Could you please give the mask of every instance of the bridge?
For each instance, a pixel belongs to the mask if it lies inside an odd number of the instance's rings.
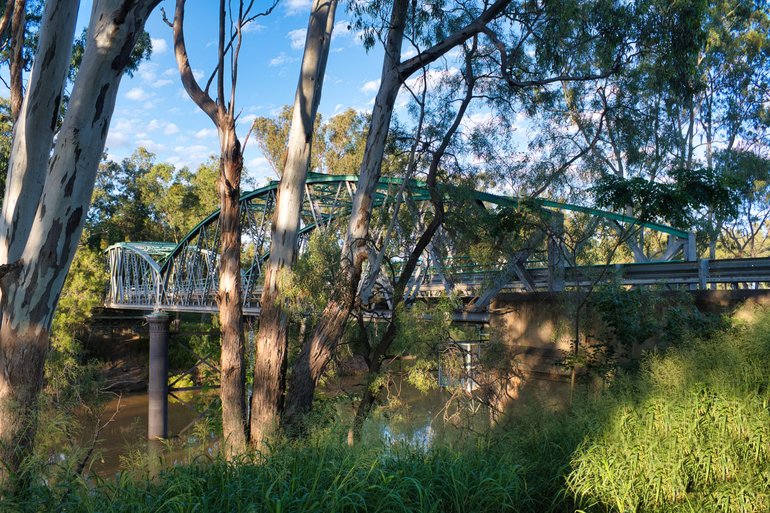
[[[652,286],[692,289],[743,284],[765,287],[770,281],[770,259],[698,260],[693,233],[611,212],[543,199],[526,200],[480,191],[443,187],[445,210],[469,225],[470,236],[448,228],[439,231],[429,244],[406,288],[405,297],[408,301],[451,293],[463,299],[468,307],[454,316],[456,321],[489,322],[488,304],[501,292],[578,291],[609,280],[626,286]],[[169,317],[159,312],[216,312],[219,271],[219,211],[202,220],[179,242],[125,242],[108,247],[110,279],[106,308],[156,312],[148,316],[150,336],[148,438],[168,437],[168,395],[183,390],[168,384]],[[372,201],[377,211],[371,262],[381,261],[378,255],[387,257],[366,301],[372,316],[388,316],[392,313],[393,277],[431,214],[430,194],[425,185],[417,181],[386,177],[381,178]],[[269,256],[271,223],[278,183],[274,182],[241,196],[243,315],[259,317],[263,266]],[[306,184],[299,236],[300,252],[307,250],[311,234],[322,231],[339,241],[351,209],[358,176],[310,174]],[[578,246],[588,247],[593,242],[596,248],[613,247],[613,253],[578,259]],[[495,235],[486,232],[483,222],[516,218]],[[567,231],[582,222],[584,237],[570,240]],[[645,237],[659,243],[646,248],[636,242]],[[205,356],[196,355],[198,364],[212,365]],[[486,255],[473,254],[480,243]]]
[[[446,212],[475,210],[483,214],[499,217],[508,212],[526,212],[532,228],[525,237],[491,262],[458,253],[458,235],[446,230],[439,232],[423,256],[404,294],[410,299],[435,296],[449,292],[483,307],[499,292],[577,290],[610,278],[623,285],[694,289],[742,284],[762,286],[770,281],[770,258],[717,260],[697,259],[694,233],[616,213],[543,199],[525,200],[486,192],[444,187]],[[124,242],[108,247],[110,281],[106,308],[177,312],[215,312],[218,285],[219,211],[202,220],[178,243],[156,242]],[[278,181],[241,195],[243,315],[258,316],[262,285],[262,267],[269,255],[271,221]],[[349,216],[357,181],[356,175],[330,175],[311,173],[306,183],[299,236],[300,253],[307,248],[310,235],[317,230],[339,230]],[[378,185],[373,202],[383,224],[389,224],[401,242],[417,239],[406,222],[392,223],[393,214],[411,219],[412,230],[419,230],[431,208],[429,190],[418,181],[383,176]],[[605,242],[633,261],[584,262],[575,257],[575,250],[565,245],[565,218],[571,223],[583,222]],[[385,273],[380,273],[371,302],[389,303],[392,288]],[[652,255],[636,242],[642,233],[663,241]],[[404,258],[404,249],[395,244],[390,253],[391,273]]]

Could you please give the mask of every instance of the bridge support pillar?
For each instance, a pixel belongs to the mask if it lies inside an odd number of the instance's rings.
[[[687,241],[684,250],[684,260],[687,261],[693,262],[698,260],[697,250],[696,243],[696,236],[695,232],[689,232]]]
[[[564,237],[564,215],[559,212],[553,212],[550,222],[550,232],[547,244],[549,291],[554,292],[560,292],[564,290],[565,286],[565,261],[563,237]]]
[[[689,232],[687,241],[684,247],[684,260],[690,262],[697,262],[698,258],[696,242],[696,236],[695,232]],[[703,285],[703,280],[699,278],[699,284],[692,284],[689,287],[690,290],[697,290],[699,285],[701,289],[705,289],[705,285]],[[699,271],[699,277],[701,276],[703,267],[700,263],[698,267]]]
[[[148,394],[148,438],[152,440],[168,438],[168,403],[169,331],[170,317],[164,312],[155,312],[146,317],[149,324],[149,371]]]

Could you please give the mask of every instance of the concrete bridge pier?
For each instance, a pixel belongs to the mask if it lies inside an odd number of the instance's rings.
[[[148,400],[148,439],[153,440],[168,438],[168,398],[169,332],[170,316],[163,312],[157,311],[145,317],[149,324],[149,365]]]

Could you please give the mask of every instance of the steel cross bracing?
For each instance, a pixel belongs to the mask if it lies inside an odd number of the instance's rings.
[[[694,234],[656,223],[644,223],[632,217],[548,200],[528,200],[547,215],[551,228],[540,235],[530,249],[518,251],[491,269],[481,268],[472,258],[455,254],[450,234],[439,231],[427,249],[404,293],[409,298],[437,296],[452,291],[459,296],[477,297],[495,280],[503,284],[498,291],[535,290],[560,290],[582,286],[609,272],[628,285],[660,284],[670,286],[704,287],[714,283],[770,282],[770,261],[763,259],[719,261],[695,261]],[[120,243],[107,248],[111,282],[106,307],[152,310],[210,312],[217,311],[215,296],[218,288],[219,211],[208,216],[178,243]],[[586,213],[617,229],[630,226],[668,235],[668,247],[657,257],[642,254],[638,246],[629,249],[639,263],[608,266],[567,266],[558,235],[563,228],[564,212]],[[262,286],[262,266],[269,255],[271,220],[278,182],[241,195],[242,255],[241,259],[244,311],[248,315],[258,315]],[[342,226],[349,215],[358,177],[354,175],[327,175],[311,173],[307,179],[299,233],[299,250],[304,251],[313,230]],[[408,181],[405,188],[408,208],[400,211],[412,213],[417,234],[408,234],[400,223],[396,231],[400,240],[416,240],[430,201],[429,191],[418,181]],[[403,179],[385,177],[380,180],[373,199],[374,206],[386,217],[394,211],[398,189],[404,185]],[[390,260],[390,268],[375,280],[374,302],[389,303],[393,293],[387,273],[397,272],[399,264],[406,257],[407,247]],[[516,198],[475,191],[469,197],[482,208],[516,207],[522,203]],[[452,209],[455,200],[452,189],[443,190],[447,210]]]

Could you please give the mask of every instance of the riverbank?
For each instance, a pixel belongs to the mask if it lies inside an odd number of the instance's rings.
[[[435,439],[429,447],[403,440],[372,440],[353,448],[346,446],[346,427],[319,418],[318,428],[302,442],[275,442],[271,455],[250,455],[230,464],[203,450],[185,465],[159,467],[140,463],[119,475],[118,481],[70,477],[55,483],[32,479],[21,496],[0,504],[2,511],[98,511],[102,512],[155,511],[299,511],[572,512],[767,512],[770,508],[770,371],[770,310],[750,307],[735,314],[731,326],[704,340],[692,340],[663,354],[649,354],[635,374],[621,374],[601,390],[586,390],[577,396],[571,411],[558,411],[532,403],[491,429],[460,440]]]

